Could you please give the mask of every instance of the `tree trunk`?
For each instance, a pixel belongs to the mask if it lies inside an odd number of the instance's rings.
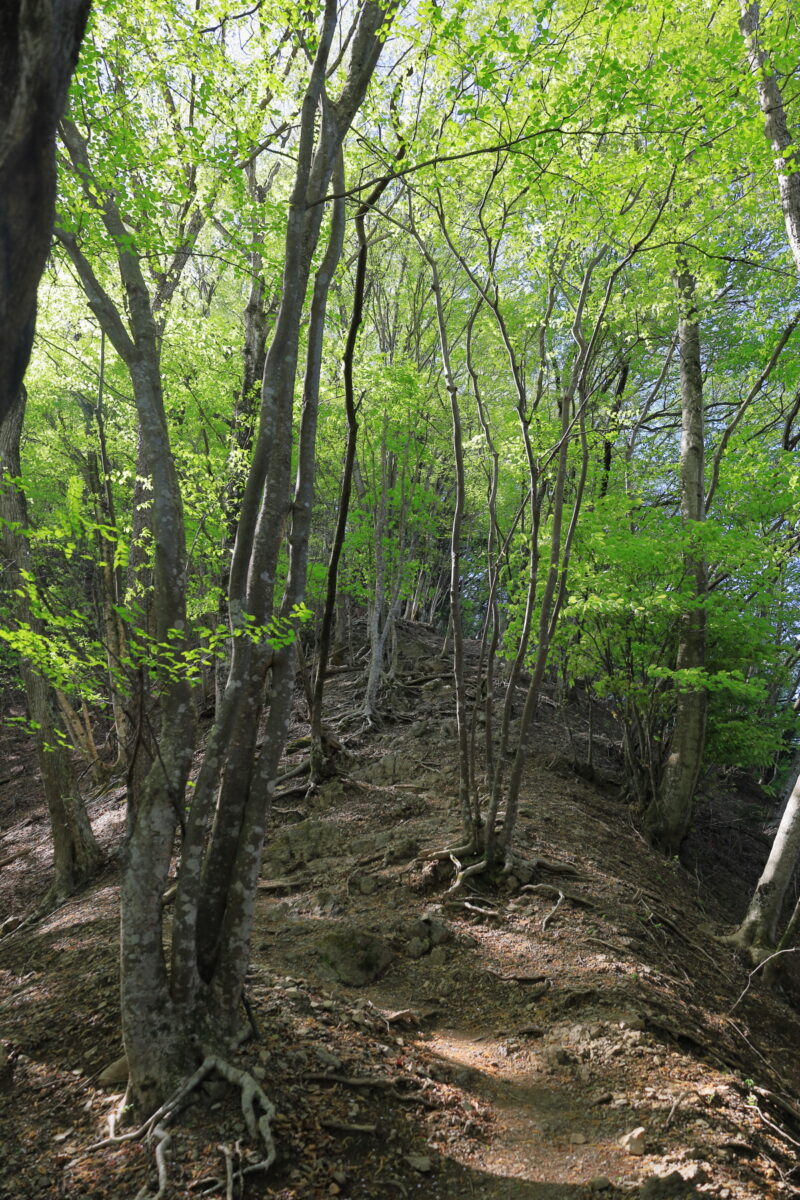
[[[681,463],[681,512],[685,535],[689,540],[684,553],[684,573],[691,582],[692,593],[681,619],[676,665],[677,671],[702,669],[705,665],[705,602],[707,591],[707,568],[701,550],[691,544],[693,532],[705,519],[703,386],[699,331],[694,300],[695,278],[684,268],[676,279],[680,306],[679,329],[681,409],[682,414]],[[674,725],[667,759],[656,796],[652,798],[645,816],[645,832],[652,844],[670,856],[677,854],[690,822],[695,791],[703,759],[707,705],[705,689],[694,686],[684,686],[679,679]]]
[[[746,949],[754,963],[759,963],[774,949],[778,936],[781,918],[788,891],[800,854],[800,777],[798,777],[790,795],[771,848],[768,859],[757,884],[743,922],[728,941]]]
[[[35,741],[52,831],[54,852],[54,879],[42,906],[63,901],[94,873],[102,860],[102,854],[92,832],[77,782],[59,710],[55,688],[30,659],[23,659],[20,665],[30,716],[35,726]],[[3,549],[9,560],[12,588],[17,593],[16,605],[19,622],[37,635],[42,635],[42,624],[33,616],[23,573],[29,576],[32,570],[30,552],[25,532],[27,528],[27,507],[24,493],[17,482],[21,474],[19,448],[25,405],[25,389],[20,389],[18,401],[7,414],[0,430],[0,470],[6,477],[0,496]]]
[[[30,355],[35,325],[37,288],[50,249],[56,188],[55,134],[77,58],[89,9],[89,0],[5,0],[0,9],[0,263],[0,422],[16,402]]]
[[[790,130],[782,94],[767,51],[761,43],[760,6],[758,0],[750,4],[742,3],[740,26],[747,50],[748,60],[755,84],[760,107],[764,115],[765,133],[775,155],[775,166],[787,237],[798,273],[800,273],[800,150]]]
[[[194,1009],[204,1013],[194,1021],[222,1044],[238,1029],[240,1001],[248,962],[253,913],[264,838],[276,776],[290,721],[296,656],[284,637],[295,628],[294,612],[304,592],[312,495],[319,341],[329,280],[320,276],[306,364],[306,402],[300,430],[297,483],[292,490],[293,409],[300,333],[313,256],[318,242],[326,195],[346,133],[360,105],[381,50],[385,11],[369,0],[362,7],[352,45],[348,78],[337,101],[323,96],[325,72],[337,16],[336,0],[328,0],[313,67],[303,103],[295,179],[288,213],[281,303],[264,370],[260,415],[251,468],[245,485],[230,575],[229,608],[234,629],[247,619],[259,632],[257,641],[247,636],[235,637],[230,673],[194,791],[183,842],[173,933],[171,994],[179,1011]],[[279,559],[288,529],[289,569],[282,601],[276,604]],[[256,751],[255,738],[266,705],[266,717],[260,749]],[[326,256],[325,271],[331,272],[333,257]]]
[[[319,782],[328,771],[322,731],[322,714],[325,678],[328,665],[337,596],[338,568],[344,544],[353,481],[358,433],[357,409],[353,384],[353,363],[359,330],[362,323],[368,251],[365,228],[365,216],[383,193],[391,179],[387,176],[379,182],[358,210],[355,223],[359,245],[351,316],[343,358],[343,374],[347,423],[348,430],[335,533],[329,559],[325,600],[321,624],[311,710],[311,782]]]

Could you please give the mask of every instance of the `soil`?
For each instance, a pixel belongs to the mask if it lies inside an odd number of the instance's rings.
[[[330,719],[343,746],[336,777],[308,794],[301,775],[288,777],[276,802],[275,829],[265,854],[247,996],[255,1030],[236,1061],[256,1077],[274,1105],[278,1158],[268,1173],[239,1174],[261,1157],[245,1131],[238,1090],[214,1077],[200,1087],[176,1127],[168,1164],[167,1198],[210,1195],[285,1200],[417,1198],[513,1200],[716,1197],[720,1200],[800,1196],[800,983],[792,954],[771,990],[717,938],[735,926],[764,858],[764,796],[744,781],[708,779],[683,864],[663,859],[644,844],[620,790],[613,714],[593,712],[592,768],[587,767],[588,710],[584,697],[545,697],[534,732],[517,839],[520,855],[542,860],[532,888],[475,877],[457,899],[447,895],[455,867],[424,856],[459,842],[453,703],[448,671],[431,632],[404,627],[398,676],[384,700],[385,722],[375,730],[352,725],[364,677],[358,670],[337,672],[329,683]],[[126,1199],[158,1191],[154,1146],[136,1140],[99,1148],[125,1085],[100,1085],[99,1076],[121,1053],[117,990],[118,853],[124,820],[124,790],[119,785],[90,800],[89,813],[109,861],[94,884],[49,915],[0,937],[0,1198]],[[12,724],[4,731],[0,819],[0,921],[30,912],[50,881],[48,820],[29,744]],[[304,762],[305,712],[300,698],[285,769]],[[343,983],[357,969],[369,982]]]

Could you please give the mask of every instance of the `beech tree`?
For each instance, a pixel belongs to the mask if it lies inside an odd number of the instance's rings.
[[[55,135],[78,54],[89,9],[89,0],[10,0],[0,16],[0,240],[3,266],[0,272],[0,421],[15,403],[29,359],[34,332],[37,288],[50,247],[56,188],[55,163]]]

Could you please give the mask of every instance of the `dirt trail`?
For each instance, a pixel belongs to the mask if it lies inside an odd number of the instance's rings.
[[[759,862],[723,853],[720,831],[705,847],[701,829],[694,876],[645,848],[616,789],[588,783],[565,767],[566,753],[580,736],[580,721],[546,705],[536,732],[537,746],[523,794],[519,849],[571,866],[572,876],[542,871],[539,892],[506,892],[476,878],[468,910],[447,903],[450,863],[434,873],[422,856],[456,837],[453,741],[442,713],[448,684],[408,695],[398,722],[351,744],[341,775],[309,797],[285,794],[277,803],[276,828],[265,857],[248,996],[259,1030],[241,1054],[277,1105],[278,1162],[269,1177],[249,1180],[244,1195],[282,1200],[379,1200],[396,1196],[451,1200],[585,1200],[603,1198],[757,1200],[799,1196],[797,1167],[800,1023],[791,997],[767,993],[756,981],[742,1000],[748,970],[712,939],[738,916],[726,900]],[[113,865],[96,886],[35,926],[0,939],[0,1044],[12,1055],[13,1079],[0,1094],[0,1199],[63,1196],[99,1200],[133,1196],[153,1174],[151,1151],[138,1144],[86,1154],[121,1092],[97,1086],[97,1073],[119,1054],[115,951],[117,880]],[[223,1084],[210,1085],[185,1118],[171,1165],[169,1197],[194,1197],[217,1178],[225,1196],[221,1151],[247,1156],[236,1098]],[[0,872],[2,913],[14,912],[45,883],[46,817],[33,785],[3,812],[1,849],[30,849]],[[113,793],[94,802],[93,817],[111,846],[119,835],[120,803]],[[344,677],[335,696],[344,707],[355,684]],[[299,762],[304,748],[297,744],[287,765]],[[619,1143],[639,1128],[641,1142]]]

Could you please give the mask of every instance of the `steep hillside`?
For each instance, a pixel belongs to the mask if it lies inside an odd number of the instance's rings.
[[[533,885],[498,889],[480,878],[456,897],[446,894],[455,867],[429,857],[457,840],[453,722],[449,675],[432,634],[406,629],[400,670],[381,729],[364,730],[354,715],[363,680],[356,669],[332,677],[329,717],[342,744],[338,775],[308,796],[302,780],[304,709],[301,699],[261,885],[248,1004],[253,1034],[238,1056],[274,1103],[277,1161],[268,1173],[246,1171],[260,1156],[244,1130],[238,1091],[215,1079],[199,1087],[168,1148],[166,1196],[274,1197],[283,1200],[403,1197],[570,1200],[593,1196],[760,1198],[800,1195],[795,1155],[800,1139],[800,988],[790,972],[781,991],[769,991],[716,939],[738,918],[765,851],[739,792],[708,793],[689,847],[691,872],[646,847],[615,782],[613,724],[601,731],[605,760],[577,773],[587,721],[580,701],[542,704],[523,799],[519,849],[542,862]],[[124,1085],[101,1085],[100,1074],[119,1054],[116,971],[117,871],[110,865],[95,887],[43,919],[8,932],[0,939],[0,1141],[0,1197],[131,1197],[159,1191],[153,1148],[138,1139],[100,1147]],[[47,874],[46,818],[23,742],[8,735],[0,847],[0,916],[24,915]],[[121,837],[121,793],[98,796],[89,811],[109,850]]]

